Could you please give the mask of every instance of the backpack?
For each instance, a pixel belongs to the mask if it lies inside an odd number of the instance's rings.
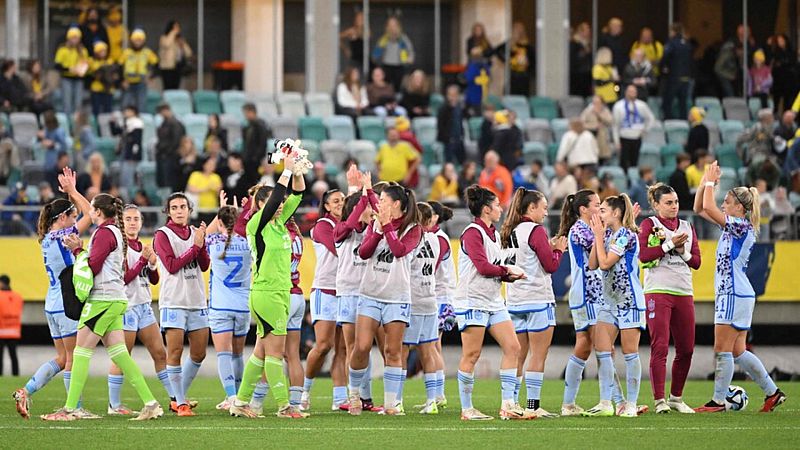
[[[65,316],[73,320],[79,320],[81,315],[84,303],[93,285],[93,275],[88,264],[88,252],[83,251],[77,257],[74,265],[68,266],[59,274],[59,278],[61,285],[62,298]]]

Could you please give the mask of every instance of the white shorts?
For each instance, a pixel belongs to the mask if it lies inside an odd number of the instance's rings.
[[[358,311],[359,295],[347,295],[345,296],[338,296],[338,303],[337,322],[340,324],[346,323],[355,324]]]
[[[73,336],[77,334],[77,327],[78,321],[67,318],[63,311],[54,313],[45,312],[46,317],[52,340],[53,339],[60,339]]]
[[[362,297],[359,297],[358,308],[357,306],[358,315],[368,317],[382,324],[387,324],[393,322],[402,322],[408,325],[410,321],[410,313],[411,305],[409,304],[380,302],[375,300]]]
[[[509,310],[517,334],[523,333],[540,332],[552,327],[556,327],[555,312],[555,303],[543,304],[520,305],[513,310]]]
[[[584,305],[574,309],[571,308],[571,313],[574,325],[574,329],[578,332],[587,331],[589,327],[597,324],[597,315],[596,310],[602,307],[603,304],[586,302]]]
[[[722,295],[716,297],[715,304],[715,314],[714,325],[729,325],[738,330],[750,330],[755,303],[755,298],[751,297],[741,297],[733,295]]]
[[[403,345],[418,345],[438,341],[438,314],[422,315],[412,314],[409,325],[406,329],[403,338]]]
[[[199,309],[162,308],[160,312],[161,316],[161,330],[163,332],[170,328],[175,328],[182,329],[186,332],[189,332],[204,328],[209,328],[208,312],[207,308]]]
[[[304,296],[301,294],[290,294],[290,305],[289,316],[287,322],[287,331],[300,331],[301,329],[305,312],[306,302]]]
[[[616,326],[619,330],[632,329],[637,328],[642,330],[646,330],[645,311],[634,308],[619,308],[605,304],[599,308],[597,316],[597,321],[611,324]]]
[[[158,324],[150,303],[145,303],[128,307],[123,317],[123,330],[130,332],[137,332],[154,324]]]
[[[455,312],[460,332],[466,328],[472,326],[478,326],[488,328],[495,324],[512,320],[507,310],[505,309],[497,311],[485,311],[473,309],[466,310],[456,310]]]
[[[250,312],[243,312],[212,309],[208,309],[208,323],[213,334],[232,332],[235,337],[239,337],[246,336],[250,329]]]
[[[322,290],[314,289],[316,290],[312,290],[310,302],[312,321],[314,323],[321,320],[326,321],[336,322],[337,318],[338,304],[337,296],[324,293]]]

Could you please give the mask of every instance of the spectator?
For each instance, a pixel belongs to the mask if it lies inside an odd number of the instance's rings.
[[[212,137],[216,138],[223,151],[228,151],[228,134],[227,129],[223,128],[220,123],[220,118],[218,114],[213,113],[208,116],[208,127],[204,146],[207,151]]]
[[[606,47],[602,47],[597,50],[595,63],[592,69],[592,77],[594,88],[594,94],[600,96],[609,108],[613,108],[614,103],[617,101],[619,88],[618,83],[620,79],[619,73],[612,63],[612,55],[611,50]]]
[[[737,27],[736,36],[726,41],[720,49],[714,65],[714,69],[721,91],[723,97],[741,96],[740,77],[745,27],[741,24]],[[749,44],[750,51],[754,51],[755,41],[749,36]]]
[[[415,63],[415,58],[414,47],[407,35],[403,33],[401,24],[397,17],[389,17],[387,20],[384,34],[379,38],[375,48],[372,50],[372,59],[373,63],[383,68],[386,74],[386,78],[393,86],[396,91],[400,90],[401,83],[407,67]]]
[[[159,40],[159,49],[158,54],[159,64],[159,68],[161,75],[164,89],[179,89],[182,75],[186,70],[192,57],[192,49],[183,37],[181,33],[181,27],[178,21],[173,19],[168,22],[162,35]]]
[[[489,76],[490,72],[490,66],[479,46],[472,49],[469,63],[464,74],[467,84],[465,95],[465,105],[470,116],[478,116],[481,110],[481,106],[487,97],[490,80]]]
[[[613,196],[618,196],[620,193],[614,182],[614,178],[610,173],[606,173],[601,177],[600,181],[600,185],[598,193],[601,202],[607,198]]]
[[[670,176],[668,184],[675,190],[679,203],[679,209],[683,211],[688,211],[693,209],[693,205],[694,199],[688,183],[686,171],[691,163],[691,156],[685,153],[679,153],[676,158],[676,169]]]
[[[107,193],[112,189],[111,181],[106,172],[106,163],[101,153],[96,152],[89,156],[87,166],[84,172],[79,175],[76,181],[77,190],[90,201],[98,194],[103,193]]]
[[[787,110],[782,114],[780,123],[776,128],[774,133],[775,139],[774,144],[776,152],[778,152],[779,158],[781,165],[787,153],[785,150],[788,146],[788,142],[794,138],[798,128],[795,121],[797,114],[791,110]]]
[[[69,28],[66,34],[66,41],[56,52],[54,61],[56,68],[60,71],[61,77],[60,84],[62,93],[63,111],[69,115],[81,107],[83,96],[83,79],[89,68],[89,56],[87,50],[81,43],[81,30],[74,26]]]
[[[19,363],[17,355],[17,345],[21,338],[21,331],[23,308],[23,299],[21,295],[11,289],[10,282],[10,278],[6,274],[0,275],[0,376],[3,376],[3,359],[4,347],[8,348],[11,365],[11,376],[19,376]]]
[[[147,89],[147,81],[150,75],[152,67],[158,63],[158,58],[154,52],[149,48],[145,46],[146,36],[145,32],[141,29],[136,28],[131,34],[128,48],[124,50],[120,60],[122,66],[123,76],[122,86],[124,91],[122,98],[122,105],[135,105],[138,111],[144,111],[146,107]]]
[[[771,191],[777,187],[781,178],[781,170],[774,158],[768,158],[752,164],[748,165],[746,176],[746,183],[751,186],[755,186],[756,181],[760,179],[765,181],[767,186],[767,190]]]
[[[592,68],[593,64],[592,55],[592,30],[589,22],[581,22],[576,28],[574,33],[570,42],[570,94],[585,97],[592,94]]]
[[[186,187],[186,191],[196,196],[198,200],[196,205],[200,211],[198,216],[199,220],[208,223],[212,221],[219,207],[219,194],[222,189],[222,180],[216,172],[217,168],[217,162],[216,158],[207,157],[201,160],[201,170],[196,170],[191,173],[188,179]]]
[[[598,160],[600,165],[604,165],[612,158],[613,154],[610,144],[609,133],[609,129],[613,124],[613,117],[611,112],[605,104],[600,96],[594,95],[592,99],[592,103],[583,110],[580,117],[583,123],[584,128],[590,132],[595,136],[598,149]]]
[[[119,66],[108,55],[108,47],[106,43],[102,42],[97,42],[94,46],[94,56],[91,60],[89,74],[92,80],[90,84],[90,93],[92,113],[96,116],[102,113],[111,113],[113,105],[113,95],[115,88],[119,81]]]
[[[57,197],[55,193],[48,181],[43,181],[38,184],[39,198],[39,205],[45,205]]]
[[[599,151],[595,137],[592,133],[584,128],[583,121],[577,117],[569,119],[569,129],[562,138],[559,147],[556,158],[557,161],[566,161],[570,168],[579,167],[583,168],[587,166],[592,167],[595,171],[599,161]]]
[[[472,25],[471,33],[466,42],[466,52],[468,58],[472,58],[473,49],[478,48],[483,58],[487,60],[492,57],[493,49],[487,37],[485,28],[483,24],[479,22],[477,22]]]
[[[519,187],[523,187],[530,190],[537,190],[542,193],[545,197],[549,197],[549,181],[543,172],[543,161],[536,159],[529,166],[521,165],[513,172],[512,177],[515,191]]]
[[[26,87],[26,91],[29,96],[28,100],[28,104],[32,112],[38,116],[43,112],[53,107],[50,101],[50,96],[53,90],[53,86],[47,76],[43,73],[40,61],[36,60],[32,60],[28,65],[28,71],[19,73],[19,75]]]
[[[106,28],[102,23],[99,10],[95,7],[90,7],[85,14],[85,19],[81,27],[82,38],[81,38],[83,47],[87,49],[90,57],[94,57],[94,45],[98,42],[104,42],[107,46],[109,39]]]
[[[550,209],[561,209],[564,201],[568,195],[573,194],[578,191],[578,184],[576,178],[570,173],[566,163],[564,161],[555,163],[554,168],[555,175],[550,182],[550,196],[551,204]]]
[[[764,51],[760,49],[753,53],[753,66],[749,68],[748,87],[748,97],[756,97],[760,99],[761,104],[761,108],[767,108],[771,88],[773,84],[772,73],[772,68],[765,64],[766,57]]]
[[[44,167],[47,169],[54,167],[57,154],[62,151],[67,151],[68,147],[66,137],[66,130],[61,129],[54,110],[47,110],[43,115],[44,128],[37,132],[38,143],[44,151]]]
[[[348,115],[355,121],[357,117],[364,114],[369,105],[368,95],[366,89],[360,82],[360,72],[356,67],[351,67],[345,71],[341,82],[337,85],[336,92],[336,105],[338,110],[337,114]]]
[[[88,115],[85,111],[81,110],[74,113],[72,134],[73,138],[73,148],[80,157],[81,163],[87,161],[90,155],[96,151],[96,136],[93,128],[89,122]]]
[[[120,184],[126,189],[129,194],[135,192],[137,184],[136,181],[136,169],[142,158],[144,148],[143,145],[143,133],[144,125],[135,106],[129,105],[124,108],[123,113],[124,119],[120,146],[121,152],[121,163]]]
[[[686,36],[683,27],[680,23],[673,23],[670,28],[670,39],[665,47],[661,70],[664,82],[663,89],[664,95],[662,104],[663,116],[667,119],[684,118],[687,114],[687,100],[689,96],[689,90],[692,83],[693,47]],[[676,97],[679,104],[677,117],[673,112],[673,104]]]
[[[47,172],[46,180],[51,187],[54,191],[58,191],[60,186],[58,179],[58,175],[62,174],[65,167],[69,166],[70,162],[69,154],[65,151],[62,151],[57,154],[55,167]]]
[[[620,153],[620,165],[626,172],[629,167],[638,166],[639,154],[643,137],[654,123],[654,118],[647,104],[637,98],[637,90],[635,86],[631,85],[625,89],[625,97],[614,105],[613,109],[614,123],[613,130],[614,142]]]
[[[411,128],[411,123],[406,117],[402,116],[396,118],[394,127],[398,132],[399,139],[408,143],[415,149],[420,157],[421,158],[424,152],[422,145],[420,144]],[[419,171],[415,168],[410,175],[408,187],[416,187],[419,182]],[[344,165],[348,168],[349,168],[349,165]]]
[[[774,127],[774,119],[771,109],[765,108],[758,111],[758,121],[741,135],[737,140],[737,151],[747,167],[753,164],[755,164],[768,158],[775,158],[773,133]]]
[[[789,233],[791,229],[791,216],[795,214],[795,209],[789,200],[786,188],[781,185],[775,189],[774,194],[773,207],[772,209],[775,217],[770,225],[770,238],[777,240],[789,239]]]
[[[9,131],[6,129],[5,122],[0,119],[0,185],[6,185],[11,174],[20,170],[21,164],[19,150]]]
[[[514,170],[520,161],[523,144],[523,137],[521,132],[514,122],[514,117],[512,112],[505,110],[495,112],[494,121],[495,125],[493,135],[493,140],[490,148],[499,154],[503,164],[509,171]]]
[[[648,166],[643,166],[639,168],[639,179],[631,183],[628,193],[631,200],[634,204],[637,203],[643,206],[649,204],[648,195],[648,188],[656,183],[655,173],[652,167]]]
[[[696,161],[696,152],[700,149],[709,149],[709,130],[703,123],[706,114],[704,109],[697,106],[690,108],[688,120],[690,125],[690,129],[687,141],[684,147],[684,151],[692,157],[692,162]]]
[[[359,66],[363,65],[364,51],[364,16],[362,11],[357,11],[354,16],[353,22],[352,26],[341,32],[339,36],[340,46],[350,64],[348,65]]]
[[[789,110],[791,106],[798,89],[797,56],[788,38],[785,34],[779,34],[769,38],[767,42],[767,63],[771,66],[773,82],[772,90],[775,110],[776,112]]]
[[[622,80],[624,86],[633,85],[637,88],[637,97],[641,100],[646,101],[650,93],[654,88],[656,83],[656,79],[653,68],[645,56],[645,52],[643,48],[638,48],[632,52],[631,58],[623,73]]]
[[[216,136],[211,135],[205,142],[206,147],[204,152],[205,156],[216,160],[216,173],[223,179],[225,179],[229,173],[227,165],[227,154],[222,147],[220,139]]]
[[[480,158],[483,159],[487,151],[491,148],[494,138],[494,126],[495,128],[494,117],[496,112],[495,107],[492,103],[488,102],[483,104],[483,121],[481,122],[480,135],[478,141],[478,146],[480,154]]]
[[[530,95],[530,85],[535,66],[535,55],[533,45],[530,43],[525,26],[522,22],[514,22],[512,27],[511,40],[500,45],[495,51],[495,55],[504,63],[506,63],[505,59],[506,45],[510,45],[509,51],[510,81],[510,95]]]
[[[484,169],[481,171],[478,183],[480,186],[490,190],[498,197],[500,204],[504,209],[508,209],[513,192],[513,181],[509,170],[500,163],[500,157],[496,151],[490,150],[486,155],[484,159]]]
[[[0,111],[10,112],[15,111],[22,111],[26,109],[28,105],[28,96],[27,89],[21,78],[17,75],[16,64],[14,61],[9,59],[2,62],[2,67],[0,71]]]
[[[399,105],[397,98],[394,96],[386,96],[378,101],[378,106],[374,107],[373,113],[377,116],[382,118],[391,117],[406,117],[408,114],[405,108]]]
[[[447,87],[445,104],[441,106],[437,114],[437,141],[441,142],[444,146],[444,154],[446,162],[457,162],[462,165],[465,159],[463,120],[464,118],[464,106],[461,101],[461,96],[457,85],[451,85]]]
[[[149,233],[154,233],[154,228],[158,228],[161,224],[156,225],[158,221],[158,214],[151,212],[142,212],[142,221],[144,225],[143,229],[147,229]],[[140,208],[153,206],[153,205],[145,190],[140,189],[133,195],[132,203]]]
[[[477,165],[475,161],[471,160],[467,160],[464,164],[460,173],[459,172],[458,184],[459,202],[464,203],[463,194],[466,188],[474,184],[478,184],[479,176],[477,172]]]
[[[686,168],[686,177],[688,185],[692,192],[696,191],[704,175],[706,166],[711,163],[712,159],[706,149],[699,149],[696,153],[696,161]]]
[[[417,151],[407,142],[400,140],[398,131],[394,128],[389,128],[386,133],[387,141],[380,146],[376,159],[379,172],[379,179],[382,181],[393,181],[408,186],[413,174],[420,162],[420,157]]]
[[[428,199],[430,201],[437,201],[443,204],[454,207],[458,205],[460,201],[459,197],[459,185],[458,174],[453,163],[447,162],[443,165],[439,174],[437,174],[432,183],[431,190]]]
[[[630,57],[633,58],[636,51],[641,49],[644,53],[646,59],[650,64],[653,70],[654,80],[659,74],[659,69],[664,52],[664,48],[662,44],[653,37],[652,29],[648,27],[643,27],[640,32],[640,37],[632,46],[630,52]]]
[[[413,71],[406,81],[405,85],[401,93],[401,100],[400,104],[406,109],[410,118],[430,115],[429,111],[430,95],[430,89],[426,75],[422,70],[417,69]]]
[[[190,176],[195,170],[202,168],[198,163],[200,159],[198,152],[193,139],[190,136],[186,135],[181,138],[178,150],[179,159],[178,178],[174,183],[173,188],[174,191],[184,191]]]
[[[243,140],[243,149],[242,154],[247,183],[255,184],[259,177],[257,170],[267,153],[267,141],[271,135],[270,131],[264,120],[258,117],[255,105],[251,103],[246,103],[242,108],[245,119],[247,123],[242,132]]]
[[[386,81],[385,73],[381,67],[375,67],[371,73],[371,80],[367,87],[367,95],[369,106],[373,108],[383,104],[386,97],[394,98],[396,94],[394,87]]]
[[[33,236],[35,232],[38,212],[29,211],[27,212],[3,212],[0,216],[0,234],[4,235],[25,236]],[[3,206],[31,206],[36,204],[33,200],[29,198],[27,191],[27,185],[21,181],[17,181],[13,187],[9,195],[3,202]]]
[[[162,116],[162,122],[157,131],[157,141],[155,145],[157,185],[160,187],[172,187],[176,186],[175,181],[178,175],[178,163],[179,161],[178,150],[182,138],[185,134],[185,128],[175,117],[169,105],[163,102],[158,108],[158,114]],[[178,191],[181,189],[172,189]]]
[[[125,36],[127,35],[127,31],[122,21],[122,13],[120,5],[115,5],[110,8],[106,18],[106,30],[108,37],[109,52],[108,57],[114,61],[118,61],[122,55]]]
[[[247,180],[245,174],[243,158],[239,152],[233,152],[228,155],[227,160],[228,175],[223,178],[224,184],[224,189],[229,199],[235,197],[239,199],[246,198],[248,190],[251,185]]]
[[[313,171],[308,175],[314,175],[310,179],[310,185],[312,185],[317,181],[324,181],[327,185],[329,189],[333,189],[338,190],[341,188],[335,178],[328,174],[325,163],[321,161],[316,161],[313,167]]]
[[[598,47],[606,47],[612,52],[612,64],[616,69],[618,73],[622,73],[628,61],[628,53],[626,52],[622,34],[623,30],[623,21],[616,17],[612,17],[598,38]]]

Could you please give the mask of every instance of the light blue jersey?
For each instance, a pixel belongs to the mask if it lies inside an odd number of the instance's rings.
[[[640,280],[638,259],[639,253],[638,236],[632,230],[622,227],[615,232],[608,228],[605,235],[605,250],[616,255],[621,258],[607,271],[603,271],[604,277],[604,298],[609,305],[618,309],[636,309],[641,311],[645,309],[644,293]]]
[[[220,258],[224,250],[227,237],[218,233],[207,236],[206,241],[211,262],[209,309],[214,310],[236,312],[249,312],[248,300],[251,283],[251,274],[252,262],[250,248],[246,238],[235,234],[231,239],[224,259]]]
[[[571,309],[577,309],[583,307],[586,303],[603,304],[603,284],[600,270],[589,270],[589,263],[590,252],[594,243],[594,235],[588,224],[579,219],[570,229],[568,235],[571,270],[571,288],[569,294],[569,304]]]
[[[74,261],[74,257],[70,251],[62,242],[62,238],[70,234],[78,234],[77,228],[74,226],[68,228],[52,231],[47,233],[41,243],[42,252],[45,268],[49,281],[49,285],[45,301],[45,312],[52,313],[59,313],[64,311],[59,274],[67,267],[73,265]]]
[[[732,296],[740,298],[754,298],[755,294],[752,286],[746,275],[750,255],[756,239],[752,224],[746,219],[726,216],[726,222],[722,229],[722,233],[718,242],[716,256],[715,289],[717,296]]]

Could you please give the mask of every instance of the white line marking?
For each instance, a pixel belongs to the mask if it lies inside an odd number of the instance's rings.
[[[734,431],[793,431],[800,430],[800,426],[754,427],[729,427],[721,428],[715,424],[708,427],[605,427],[601,428],[583,427],[552,427],[540,428],[536,427],[522,428],[498,427],[494,426],[480,427],[457,426],[449,427],[412,427],[416,431],[523,431],[594,431],[709,431],[713,430]],[[165,430],[206,431],[228,430],[232,431],[245,430],[251,428],[246,426],[241,427],[221,426],[114,426],[96,426],[87,424],[87,427],[56,425],[57,426],[40,427],[0,426],[0,430],[10,429],[39,431],[44,430]],[[409,427],[294,427],[262,426],[258,425],[257,430],[304,431],[329,432],[334,431],[395,431],[404,432],[409,431]],[[97,424],[94,420],[91,424]]]

